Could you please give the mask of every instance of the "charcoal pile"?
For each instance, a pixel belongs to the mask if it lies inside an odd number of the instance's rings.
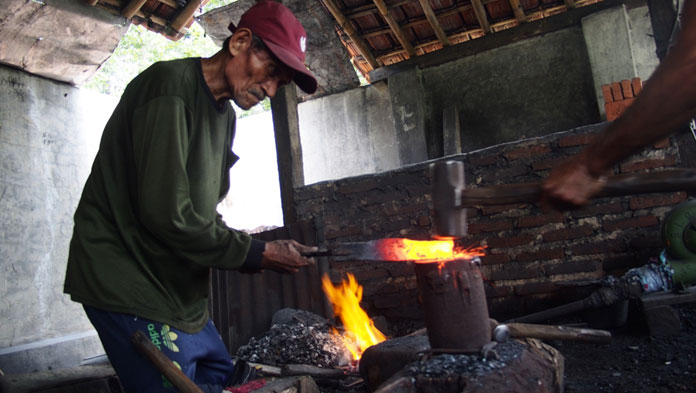
[[[283,309],[274,316],[271,328],[261,337],[251,339],[248,344],[238,348],[237,357],[249,362],[258,363],[274,366],[289,364],[307,364],[325,368],[338,368],[350,364],[350,354],[339,337],[331,333],[331,326],[329,322],[321,317],[305,311]]]
[[[426,377],[436,377],[438,378],[464,374],[469,375],[482,375],[504,367],[511,361],[520,357],[525,347],[517,341],[511,340],[497,345],[494,350],[496,355],[491,359],[487,359],[477,354],[442,354],[422,359],[409,365],[408,368],[412,375],[418,375]]]

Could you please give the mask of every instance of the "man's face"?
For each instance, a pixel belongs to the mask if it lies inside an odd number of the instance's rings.
[[[249,47],[226,66],[225,75],[232,94],[232,98],[239,107],[245,110],[249,109],[267,97],[274,97],[278,88],[292,81],[295,71],[284,65],[266,50]]]

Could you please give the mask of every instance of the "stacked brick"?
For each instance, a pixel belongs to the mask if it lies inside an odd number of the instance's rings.
[[[620,275],[631,267],[644,265],[664,247],[660,237],[660,223],[665,214],[688,197],[684,192],[597,199],[582,209],[561,212],[546,209],[538,203],[468,207],[469,236],[459,240],[460,245],[486,246],[486,256],[482,258],[482,267],[491,315],[500,319],[527,314],[577,299],[579,286],[568,284],[596,280],[608,274]],[[314,219],[323,244],[370,240],[387,237],[405,237],[424,240],[432,236],[429,162],[388,172],[314,184],[296,190],[297,209],[302,219]],[[579,152],[604,125],[593,125],[534,139],[504,144],[448,158],[464,161],[467,187],[484,187],[493,185],[539,181],[546,177],[551,169],[565,158]],[[333,262],[331,268],[332,279],[338,282],[345,273],[353,273],[364,288],[363,305],[371,315],[383,315],[389,318],[419,318],[421,314],[413,269],[409,263],[356,262]],[[668,141],[663,141],[615,168],[615,174],[679,167],[678,148]]]

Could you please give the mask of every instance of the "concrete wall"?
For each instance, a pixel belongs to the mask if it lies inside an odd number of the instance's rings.
[[[305,183],[309,184],[324,180],[377,172],[393,169],[401,166],[388,92],[384,83],[355,89],[300,104],[298,110],[304,168]]]
[[[103,127],[116,102],[108,98],[38,77],[0,65],[0,308],[2,322],[0,326],[0,368],[9,373],[61,366],[61,360],[79,362],[83,357],[100,354],[100,346],[80,305],[69,300],[62,290],[68,247],[73,225],[72,217],[97,148]],[[69,346],[82,353],[69,353],[61,344],[72,342]],[[56,360],[50,356],[57,353],[61,354]],[[30,360],[32,352],[39,357]]]
[[[442,114],[445,105],[452,103],[458,104],[462,138],[462,148],[464,152],[526,137],[534,137],[599,121],[592,89],[592,75],[581,28],[579,26],[512,44],[439,66],[423,69],[423,83],[427,91],[430,119],[428,132],[438,136],[442,129]]]

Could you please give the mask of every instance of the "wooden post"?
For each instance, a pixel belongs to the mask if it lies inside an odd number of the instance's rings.
[[[278,168],[284,224],[286,226],[297,221],[297,215],[294,198],[294,188],[304,186],[303,164],[297,108],[296,84],[292,83],[279,89],[271,102],[272,113],[275,136]]]

